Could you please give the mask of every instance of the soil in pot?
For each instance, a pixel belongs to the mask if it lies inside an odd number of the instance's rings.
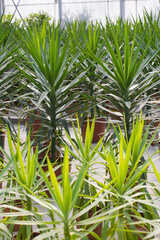
[[[106,123],[104,119],[102,118],[98,118],[100,119],[96,119],[95,122],[94,134],[93,135],[92,143],[97,143],[103,135],[105,131]],[[85,120],[83,124],[82,132],[83,142],[85,142],[85,137],[87,126],[87,120]],[[92,124],[92,119],[89,120],[90,128]]]

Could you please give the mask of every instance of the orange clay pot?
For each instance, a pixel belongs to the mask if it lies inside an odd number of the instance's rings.
[[[94,134],[93,135],[92,143],[97,143],[103,135],[105,131],[105,128],[106,124],[103,118],[98,118],[100,119],[96,119],[95,122]],[[83,124],[82,134],[83,140],[84,143],[85,141],[85,137],[87,126],[87,120],[85,120]],[[92,119],[89,120],[90,128],[92,124]]]

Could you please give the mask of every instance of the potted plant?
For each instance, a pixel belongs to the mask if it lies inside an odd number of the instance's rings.
[[[85,157],[77,173],[75,179],[75,172],[73,176],[69,172],[69,153],[72,150],[66,146],[63,163],[62,174],[62,183],[58,182],[50,161],[48,157],[47,159],[51,182],[49,181],[40,164],[38,163],[41,174],[48,188],[53,199],[51,202],[45,201],[45,199],[38,199],[36,196],[30,195],[30,198],[47,209],[48,214],[52,220],[53,226],[49,228],[49,232],[39,235],[35,240],[41,239],[42,238],[53,237],[56,239],[60,239],[61,234],[63,233],[65,239],[71,239],[73,238],[78,239],[82,239],[92,235],[94,236],[97,234],[93,231],[97,226],[101,222],[106,219],[110,219],[110,215],[106,212],[102,213],[101,219],[96,212],[90,217],[88,217],[83,220],[77,220],[82,216],[86,215],[99,204],[101,200],[97,198],[98,196],[103,190],[90,197],[84,205],[79,208],[77,205],[82,186],[84,183],[85,179],[89,166],[89,160]],[[96,155],[95,151],[99,147],[97,146],[91,155]],[[90,135],[88,131],[88,140],[86,141],[89,143],[91,139],[89,140]],[[62,224],[62,230],[56,226]],[[55,213],[58,215],[58,221],[55,217]],[[70,145],[74,145],[74,140]],[[54,199],[54,204],[52,203]],[[93,128],[92,133],[93,135]],[[87,148],[87,142],[86,146]]]
[[[20,136],[19,132],[21,127],[18,128],[18,133],[17,144],[13,143],[9,129],[8,127],[7,130],[8,143],[10,154],[7,154],[1,147],[1,150],[6,157],[8,162],[8,177],[9,181],[13,180],[11,184],[7,184],[8,192],[11,194],[6,194],[4,197],[6,205],[2,206],[2,210],[4,218],[3,221],[8,227],[10,231],[13,235],[16,230],[18,231],[17,235],[15,239],[26,239],[33,234],[32,223],[35,221],[42,221],[42,218],[38,214],[38,210],[32,200],[28,195],[29,194],[35,195],[44,191],[44,187],[42,184],[42,180],[39,176],[39,171],[37,171],[38,147],[35,153],[31,154],[31,147],[29,135],[26,142],[21,151],[20,146]],[[37,230],[39,233],[44,226],[42,223],[41,225],[37,224]],[[30,222],[30,223],[25,225],[25,222]],[[40,196],[42,197],[42,193]]]
[[[10,208],[10,210],[14,211],[16,210],[14,209],[19,210],[21,216],[22,212],[21,209],[15,207],[8,204],[7,206],[7,204],[9,201],[9,199],[6,200],[7,196],[11,195],[10,202],[12,201],[12,202],[14,201],[13,192],[17,191],[17,187],[13,186],[12,185],[9,189],[7,186],[9,185],[7,183],[11,181],[11,177],[8,177],[8,170],[9,172],[13,163],[13,157],[12,159],[8,159],[10,160],[6,162],[1,162],[0,182],[1,183],[6,183],[6,188],[0,189],[0,194],[1,198],[0,203],[1,207],[0,211],[1,217],[0,232],[0,236],[7,240],[11,239],[12,237],[12,235],[10,231],[6,225],[5,222],[6,217],[6,213],[3,212],[4,209],[9,208]],[[4,151],[3,149],[0,145],[0,149],[3,155]],[[3,221],[4,219],[4,223]],[[24,212],[23,213],[24,215]]]
[[[109,181],[115,180],[109,189],[106,190],[106,208],[111,208],[117,207],[116,213],[113,213],[113,218],[110,223],[110,228],[108,228],[109,224],[108,220],[104,223],[104,227],[102,235],[102,239],[106,239],[110,236],[114,237],[116,233],[119,239],[143,239],[149,232],[153,230],[152,224],[146,221],[146,219],[154,219],[158,218],[158,213],[154,205],[150,194],[148,191],[146,183],[141,175],[145,174],[150,163],[150,161],[148,158],[145,162],[141,162],[141,158],[145,152],[151,144],[151,140],[148,144],[147,139],[149,128],[149,126],[144,135],[142,135],[144,123],[144,119],[142,120],[137,118],[136,123],[133,124],[133,130],[131,134],[130,139],[126,141],[120,128],[120,135],[115,128],[118,139],[118,146],[116,143],[115,147],[113,144],[106,148],[103,145],[103,152],[99,152],[100,155],[106,162],[107,173],[109,170],[109,173],[104,180],[108,183],[107,178],[108,175]],[[108,194],[110,195],[110,199],[108,199]]]
[[[16,76],[15,63],[16,59],[16,48],[14,44],[13,43],[13,36],[12,38],[13,30],[8,22],[6,26],[3,22],[3,16],[1,16],[0,19],[0,62],[1,66],[0,75],[0,116],[1,114],[0,121],[0,145],[3,149],[4,148],[5,136],[5,131],[6,125],[8,125],[12,131],[12,134],[15,134],[14,128],[8,114],[10,109],[11,103],[15,101],[14,97],[16,94],[17,89],[16,88],[14,81]],[[4,157],[1,151],[0,152],[0,159],[3,163]],[[2,188],[2,183],[0,183],[0,188]],[[3,164],[0,166],[3,167]],[[0,172],[2,169],[1,167]]]
[[[86,29],[84,28],[82,32],[84,40],[81,43],[81,39],[75,42],[78,44],[79,50],[82,54],[79,57],[83,59],[83,63],[81,60],[81,67],[85,73],[85,79],[84,77],[80,84],[82,89],[81,94],[81,100],[82,118],[82,126],[83,138],[85,142],[85,136],[87,125],[87,115],[90,119],[90,124],[92,123],[92,119],[96,116],[95,126],[94,131],[93,139],[92,141],[96,143],[104,135],[105,129],[106,124],[104,118],[101,117],[102,114],[99,105],[102,101],[100,93],[101,89],[94,83],[98,81],[98,79],[102,77],[102,73],[99,71],[95,61],[94,54],[98,59],[102,59],[104,56],[103,48],[104,46],[104,42],[101,38],[101,31],[100,26],[97,22],[95,25],[93,23],[89,23]]]
[[[115,30],[113,25],[109,26],[112,34],[109,40],[104,28],[103,37],[105,42],[106,56],[105,60],[98,58],[94,53],[92,56],[95,62],[99,65],[99,69],[103,74],[103,78],[98,81],[100,82],[95,82],[102,90],[101,98],[104,100],[109,100],[110,105],[106,104],[105,108],[102,107],[103,110],[112,114],[111,118],[112,120],[112,116],[118,117],[118,121],[126,127],[129,138],[130,135],[131,125],[133,118],[133,113],[138,113],[143,110],[149,99],[149,96],[146,96],[146,91],[153,88],[159,81],[159,76],[157,76],[157,67],[146,73],[146,69],[150,67],[151,62],[154,58],[159,50],[158,49],[149,54],[148,55],[149,42],[147,46],[144,41],[145,31],[139,36],[136,29],[138,24],[139,23],[135,23],[134,28],[134,34],[130,34],[129,25],[126,21],[124,28],[124,45],[118,42],[116,30]],[[143,48],[143,54],[141,53]]]
[[[69,82],[66,81],[69,74],[75,67],[75,63],[77,60],[77,55],[71,56],[68,49],[68,40],[64,44],[61,40],[61,34],[60,25],[55,26],[55,23],[50,27],[44,23],[41,31],[37,27],[32,31],[30,27],[28,30],[24,30],[21,36],[23,43],[23,49],[25,56],[24,67],[22,71],[22,66],[19,66],[24,75],[28,80],[28,88],[30,92],[29,96],[32,103],[37,112],[42,125],[46,130],[41,136],[46,135],[47,142],[51,141],[51,158],[52,163],[55,162],[56,146],[58,137],[58,131],[62,132],[61,131],[62,123],[66,122],[65,119],[66,107],[68,103],[68,93],[80,80],[78,76],[74,77],[76,78]],[[34,114],[35,119],[38,117]],[[26,81],[23,82],[26,84]]]
[[[66,131],[66,134],[69,141],[69,152],[73,157],[73,161],[77,162],[78,160],[78,163],[76,163],[77,167],[75,170],[79,171],[80,165],[87,161],[88,163],[88,168],[81,188],[80,195],[82,195],[82,197],[78,197],[74,211],[75,213],[78,209],[82,210],[84,206],[88,206],[91,202],[92,197],[97,194],[97,188],[93,185],[91,186],[89,182],[91,171],[92,168],[93,170],[98,162],[96,155],[96,154],[101,145],[102,141],[102,138],[100,139],[99,140],[95,147],[92,150],[92,145],[94,134],[95,120],[95,116],[92,121],[92,125],[91,125],[88,117],[87,122],[87,127],[85,135],[85,141],[83,144],[83,136],[81,133],[80,124],[77,116],[77,124],[76,122],[77,127],[77,129],[73,123],[72,124],[73,129],[75,137],[74,139],[73,135],[72,138],[71,138]],[[98,204],[92,208],[86,213],[80,216],[76,219],[77,223],[77,228],[83,228],[83,232],[84,231],[88,232],[88,236],[87,234],[88,239],[95,239],[94,236],[95,235],[101,236],[102,228],[102,222],[97,221],[98,224],[89,225],[91,224],[78,225],[78,222],[83,220],[92,218],[93,217],[98,216],[101,211],[104,209],[100,207],[101,203]]]

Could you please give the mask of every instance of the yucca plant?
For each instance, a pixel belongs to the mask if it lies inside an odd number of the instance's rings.
[[[43,178],[46,183],[51,194],[57,206],[57,207],[54,206],[46,203],[46,207],[53,216],[52,216],[54,219],[54,213],[56,213],[62,222],[63,224],[63,228],[64,238],[67,240],[72,239],[75,229],[74,231],[74,226],[75,216],[70,216],[71,212],[75,205],[79,192],[80,189],[83,182],[84,178],[87,168],[87,162],[84,162],[73,187],[71,186],[69,178],[69,163],[68,150],[67,147],[65,151],[64,160],[62,174],[62,186],[58,183],[56,177],[49,159],[47,160],[51,179],[51,184],[39,165],[40,169]],[[58,234],[58,229],[53,229],[53,231],[50,231],[50,234],[46,236],[54,236],[55,234],[55,238],[59,239]],[[45,235],[41,235],[39,239],[44,239]],[[38,199],[38,203],[41,204],[39,200]],[[42,201],[42,205],[44,204]],[[55,223],[56,225],[56,220]],[[58,220],[57,223],[58,225]]]
[[[6,200],[6,195],[11,195],[15,193],[18,189],[16,186],[11,186],[13,187],[0,189],[0,199],[1,197],[0,204],[0,212],[1,218],[0,229],[0,233],[1,239],[5,240],[10,240],[12,237],[11,231],[8,228],[5,223],[6,213],[3,212],[3,209],[10,207],[10,208],[12,211],[19,210],[20,214],[21,215],[25,214],[23,213],[25,212],[20,210],[22,209],[14,208],[14,206],[7,205],[7,203],[13,200],[15,198],[7,199]],[[8,177],[8,171],[10,170],[13,163],[13,158],[8,161],[9,162],[3,163],[1,161],[1,163],[0,182],[4,184],[11,181],[11,177]],[[1,152],[2,151],[2,147],[0,147]],[[10,216],[11,217],[13,217],[12,213]]]
[[[106,22],[104,26],[102,24],[101,31],[101,36],[103,39],[103,34],[105,31],[105,34],[110,41],[113,42],[114,40],[114,34],[116,34],[118,43],[120,45],[122,44],[124,39],[125,33],[125,23],[122,18],[119,17],[114,23],[111,19],[107,18],[106,17]],[[128,25],[130,25],[130,26],[129,30],[131,27],[131,23],[128,19]]]
[[[66,22],[66,29],[67,30],[63,29],[65,33],[64,36],[64,40],[62,41],[65,41],[67,37],[68,39],[69,37],[69,44],[71,44],[73,50],[74,50],[78,49],[76,48],[77,46],[77,42],[78,42],[82,45],[84,44],[87,33],[87,25],[88,25],[86,21],[85,20],[81,21],[82,20],[75,19],[74,21],[70,22]]]
[[[160,97],[159,99],[160,93],[160,83],[156,83],[158,84],[153,88],[148,91],[147,94],[149,96],[149,100],[147,105],[146,107],[147,123],[150,122],[151,122],[152,129],[150,132],[151,137],[153,132],[154,133],[155,130],[159,123],[159,118],[160,116],[158,108],[159,110]],[[148,51],[150,53],[159,49],[160,43],[159,24],[160,14],[157,15],[149,14],[146,10],[144,14],[144,19],[145,25],[147,25],[146,30],[147,28],[147,38],[145,38],[146,43],[149,40],[147,39],[151,39],[150,44]],[[152,61],[152,65],[150,67],[149,71],[159,66],[159,60],[160,62],[159,56],[159,52],[158,52]],[[159,137],[157,134],[157,138],[158,140],[155,139],[155,145],[156,143],[158,146],[159,141]]]
[[[72,183],[70,182],[68,149],[66,146],[63,163],[62,178],[62,185],[58,182],[56,177],[51,163],[48,157],[47,159],[51,181],[51,183],[47,178],[40,165],[39,167],[42,177],[46,184],[54,201],[54,203],[51,201],[43,199],[39,199],[38,197],[32,195],[28,195],[31,199],[35,201],[39,205],[45,207],[48,213],[47,213],[51,220],[43,223],[46,224],[46,229],[50,232],[43,233],[34,239],[58,239],[63,238],[67,240],[72,239],[82,239],[88,233],[81,231],[81,232],[76,230],[76,225],[82,222],[76,223],[76,219],[80,216],[87,212],[92,208],[99,202],[98,197],[96,200],[90,201],[90,205],[86,205],[84,208],[73,213],[73,210],[76,205],[77,199],[79,197],[79,193],[84,180],[85,175],[88,168],[88,164],[87,161],[83,163],[76,178],[73,179]],[[48,223],[53,224],[53,227],[50,226],[48,229],[47,225]],[[62,228],[58,226],[62,224]],[[54,217],[56,213],[57,217]],[[87,223],[89,224],[90,219]]]
[[[72,122],[72,125],[75,137],[74,142],[73,140],[66,131],[66,134],[69,141],[69,145],[70,147],[69,151],[73,158],[73,159],[77,161],[78,159],[78,166],[77,164],[78,169],[80,168],[79,163],[80,164],[84,164],[82,163],[87,161],[88,165],[88,171],[85,177],[85,180],[84,185],[82,191],[86,196],[90,196],[91,192],[91,190],[89,185],[87,182],[89,178],[89,173],[93,172],[92,171],[92,170],[96,172],[96,168],[95,170],[94,167],[98,161],[97,157],[96,159],[96,154],[101,145],[102,141],[102,137],[96,145],[95,147],[92,147],[92,140],[94,132],[95,122],[95,118],[94,116],[93,121],[91,127],[89,123],[89,117],[87,120],[87,127],[85,136],[85,140],[84,144],[83,142],[80,125],[78,118],[77,119],[77,125],[78,131],[76,128],[74,124]],[[79,199],[79,201],[78,206],[83,205],[86,201],[83,197]]]
[[[21,69],[23,73],[28,80],[28,89],[30,93],[30,99],[33,104],[35,109],[41,113],[37,116],[41,119],[43,125],[47,132],[47,137],[48,141],[51,140],[51,158],[53,163],[55,161],[56,141],[58,137],[58,129],[62,132],[60,127],[65,120],[66,108],[68,107],[70,99],[69,100],[68,96],[70,89],[74,87],[80,80],[79,76],[75,76],[71,81],[67,81],[67,77],[74,69],[77,63],[77,57],[78,53],[74,56],[71,55],[68,48],[68,40],[64,44],[61,40],[61,33],[59,25],[55,26],[54,23],[50,29],[44,22],[42,29],[33,28],[35,30],[28,29],[28,31],[24,31],[22,39],[23,41],[23,52],[25,56],[25,62],[23,70]],[[44,136],[44,132],[43,134],[40,136]],[[34,117],[37,117],[35,114]]]
[[[63,163],[62,176],[62,182],[58,182],[54,172],[53,167],[48,157],[47,156],[47,161],[49,169],[49,173],[51,181],[47,178],[40,165],[39,167],[42,177],[46,184],[54,201],[54,205],[50,200],[40,199],[31,195],[30,194],[30,198],[39,204],[47,209],[48,214],[52,221],[53,227],[48,228],[51,231],[40,235],[34,239],[44,239],[49,238],[58,239],[62,238],[66,240],[73,239],[88,239],[87,234],[92,234],[97,240],[101,238],[93,231],[97,225],[105,220],[114,217],[109,215],[112,210],[108,212],[102,211],[101,215],[95,211],[92,217],[88,217],[88,212],[93,209],[95,209],[101,202],[103,198],[103,193],[104,189],[109,188],[113,181],[109,183],[103,187],[99,190],[95,191],[92,195],[87,191],[83,191],[84,187],[85,188],[89,189],[90,181],[88,175],[89,169],[94,162],[94,158],[102,141],[101,139],[96,146],[92,151],[91,146],[94,128],[94,119],[90,130],[89,120],[86,135],[85,148],[83,145],[78,118],[77,117],[78,131],[78,135],[74,124],[73,127],[75,135],[75,140],[71,139],[67,133],[67,135],[69,142],[73,149],[72,149],[66,145]],[[78,160],[76,167],[77,170],[72,173],[69,172],[69,153],[75,158],[75,162]],[[82,204],[78,205],[80,201],[78,201],[82,198],[86,200]],[[100,199],[99,197],[100,193],[102,195]],[[49,222],[44,222],[44,224],[48,224]]]
[[[77,49],[77,44],[84,45],[87,32],[87,22],[84,20],[80,21],[76,19],[75,21],[65,23],[65,27],[63,29],[63,34],[62,38],[64,43],[68,38],[69,50],[71,55],[75,55],[75,54],[79,53],[78,58],[78,63],[76,67],[68,76],[68,82],[72,81],[73,78],[81,73],[83,73],[81,77],[81,81],[85,80],[86,78],[86,71],[87,70],[82,67],[84,59],[85,59],[83,55]],[[82,99],[82,93],[83,93],[85,89],[83,89],[83,83],[82,85],[81,82],[69,91],[68,97],[70,101],[70,105],[67,109],[72,115],[73,117],[78,111],[79,115],[84,112],[84,110],[82,106],[82,103],[84,99]]]
[[[33,230],[32,227],[32,223],[35,221],[41,221],[41,225],[36,224],[38,228],[43,228],[42,217],[38,214],[39,210],[36,207],[31,198],[29,198],[27,194],[31,194],[33,195],[40,194],[43,190],[42,183],[43,181],[41,177],[37,168],[38,150],[37,146],[36,152],[32,154],[31,143],[30,144],[29,134],[23,149],[21,149],[20,142],[20,128],[19,126],[18,131],[17,143],[13,140],[12,140],[9,128],[7,128],[8,145],[9,149],[9,154],[1,148],[1,150],[4,155],[6,159],[8,172],[7,176],[8,176],[6,187],[6,193],[4,196],[4,201],[8,202],[8,205],[3,206],[2,210],[8,208],[11,210],[8,214],[4,212],[2,215],[6,217],[2,220],[5,224],[9,224],[9,229],[13,234],[14,225],[17,224],[21,226],[17,234],[16,239],[30,239]],[[18,201],[20,204],[15,207],[15,203]],[[2,170],[6,172],[6,170]]]
[[[145,181],[143,180],[142,175],[146,173],[150,162],[149,157],[145,162],[141,162],[141,158],[152,142],[147,143],[148,129],[142,137],[144,120],[138,119],[133,125],[133,130],[131,134],[130,139],[126,141],[123,134],[121,130],[119,135],[116,129],[115,130],[118,137],[118,145],[115,146],[110,144],[110,146],[107,150],[103,145],[103,152],[98,154],[106,161],[107,173],[110,175],[106,175],[112,180],[115,180],[114,183],[106,194],[106,208],[112,208],[121,206],[121,208],[114,213],[114,216],[110,223],[109,221],[104,222],[104,227],[102,235],[102,240],[109,239],[115,239],[116,234],[118,235],[118,239],[143,239],[145,232],[151,232],[153,229],[153,225],[148,223],[150,222],[145,219],[151,220],[159,218],[158,213],[156,209],[158,207],[154,207],[153,200],[151,195],[148,191],[148,188]],[[108,193],[110,197],[110,203],[108,200]],[[139,225],[142,229],[137,229]],[[99,185],[104,186],[103,184],[99,183]],[[122,206],[126,204],[125,208]]]
[[[145,35],[145,31],[140,35],[142,36],[137,35],[137,23],[135,22],[134,30],[134,34],[129,35],[130,32],[129,27],[126,21],[124,28],[124,43],[120,42],[120,44],[117,39],[117,35],[112,25],[110,26],[110,30],[112,33],[112,42],[108,37],[106,33],[103,33],[103,37],[105,41],[106,51],[106,60],[99,60],[96,56],[92,54],[92,56],[98,65],[99,70],[103,73],[103,77],[98,83],[94,82],[103,90],[102,93],[101,98],[108,100],[110,103],[110,107],[108,104],[103,110],[111,114],[111,119],[113,115],[114,117],[118,116],[120,121],[126,126],[128,136],[130,136],[131,124],[133,118],[133,113],[137,114],[142,110],[149,100],[149,96],[146,95],[147,91],[153,88],[159,83],[159,67],[154,68],[150,71],[146,72],[146,69],[151,65],[152,61],[159,50],[152,51],[152,53],[148,54],[148,49],[150,46],[150,40],[147,45],[144,41]]]
[[[13,100],[13,96],[15,96],[17,91],[14,83],[16,71],[15,70],[15,65],[16,55],[15,53],[16,47],[13,43],[12,33],[13,34],[11,27],[10,29],[9,23],[6,27],[3,23],[2,18],[1,16],[0,21],[0,62],[1,66],[0,73],[0,116],[1,114],[0,121],[0,146],[4,147],[4,134],[5,136],[4,129],[6,124],[10,124],[11,129],[12,128],[10,120],[8,116],[8,110],[10,105]],[[0,157],[3,158],[2,154]]]
[[[160,177],[160,174],[158,170],[157,169],[157,168],[154,163],[154,159],[153,161],[151,157],[150,159],[150,162],[153,169],[153,173],[154,173],[158,181],[159,182],[150,182],[149,184],[151,185],[151,189],[154,194],[153,197],[156,202],[155,205],[159,211],[160,190],[159,192]],[[151,232],[146,235],[145,239],[151,239],[153,238],[158,240],[158,239],[160,235],[159,219],[154,220],[154,219],[149,222],[151,223],[154,228],[155,229]],[[158,154],[159,156],[159,152],[158,150]]]
[[[82,105],[83,109],[85,109],[88,115],[93,119],[95,114],[100,114],[98,109],[97,102],[101,101],[101,99],[99,99],[99,92],[100,92],[99,88],[95,83],[99,78],[101,75],[100,71],[98,76],[98,72],[96,64],[92,64],[94,63],[94,59],[91,54],[97,55],[95,56],[100,59],[103,57],[103,53],[104,42],[101,38],[101,31],[100,26],[97,22],[95,25],[92,22],[88,24],[87,29],[83,29],[82,35],[83,35],[84,42],[82,43],[80,38],[80,41],[75,40],[79,48],[79,51],[83,53],[80,56],[80,58],[83,58],[83,62],[81,64],[82,69],[86,72],[85,77],[81,83],[83,91],[82,94]]]
[[[142,118],[142,112],[141,115],[133,119],[132,129],[130,138],[128,140],[127,136],[126,131],[123,138],[124,150],[126,153],[126,147],[129,143],[130,140],[131,142],[131,151],[132,157],[131,155],[131,160],[130,165],[131,163],[131,168],[134,168],[137,160],[137,158],[139,162],[140,160],[139,164],[143,163],[144,159],[144,155],[147,151],[151,145],[159,129],[159,128],[156,129],[151,139],[149,139],[150,126],[149,124],[147,128],[146,129],[144,125],[145,121],[145,118]],[[118,126],[119,132],[113,124],[114,131],[118,140],[119,144],[120,143],[120,139],[122,139],[123,133],[122,135],[122,130]]]

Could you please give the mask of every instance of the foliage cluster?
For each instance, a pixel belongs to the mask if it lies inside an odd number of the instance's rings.
[[[20,228],[15,238],[20,240],[35,239],[66,239],[90,239],[91,234],[95,239],[108,240],[152,239],[160,234],[159,217],[159,205],[160,197],[159,184],[150,183],[147,178],[150,163],[159,182],[160,176],[151,157],[144,157],[152,143],[159,147],[160,89],[160,29],[159,22],[160,14],[156,17],[145,12],[143,19],[123,22],[120,18],[114,23],[107,19],[105,25],[77,21],[66,23],[63,28],[60,23],[49,23],[49,17],[44,13],[33,15],[26,19],[25,24],[19,22],[11,23],[11,15],[0,20],[0,93],[1,133],[0,138],[2,159],[1,163],[0,182],[7,187],[0,189],[1,213],[0,228],[1,239],[7,240],[14,237],[14,226],[18,224]],[[9,117],[11,113],[21,121],[26,120],[27,139],[25,144],[21,144],[19,125],[17,134]],[[103,119],[107,127],[102,137],[96,145],[92,144],[96,119]],[[5,151],[2,143],[5,126],[7,130],[9,153]],[[84,140],[81,132],[83,122],[88,117],[87,128]],[[100,237],[94,230],[100,223],[102,228]],[[22,208],[13,205],[17,200],[21,202]],[[61,168],[61,174],[57,178],[56,173],[57,168]],[[99,172],[97,165],[104,169],[103,173]],[[72,171],[70,172],[70,161],[72,157]],[[63,154],[62,165],[58,162]],[[39,236],[33,236],[38,230]],[[75,121],[77,115],[77,119],[74,125],[71,120]],[[89,120],[94,120],[91,125]],[[6,213],[6,208],[11,211]]]

